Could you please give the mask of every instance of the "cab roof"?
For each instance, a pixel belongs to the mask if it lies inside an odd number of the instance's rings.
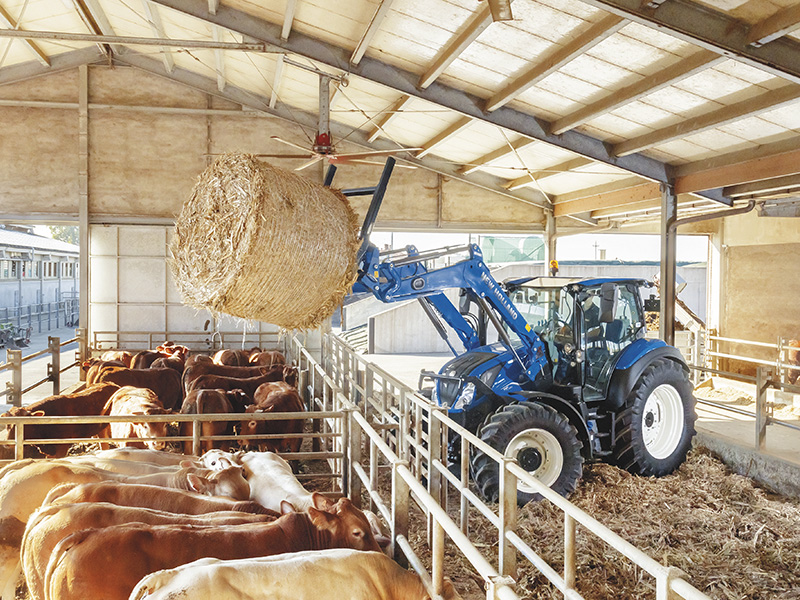
[[[587,279],[581,278],[537,276],[538,277],[529,277],[512,279],[508,279],[503,282],[506,287],[509,291],[522,287],[541,289],[558,289],[572,285],[581,288],[591,288],[598,287],[605,283],[626,284],[633,284],[639,286],[651,287],[653,283],[647,280],[638,278],[591,278]]]

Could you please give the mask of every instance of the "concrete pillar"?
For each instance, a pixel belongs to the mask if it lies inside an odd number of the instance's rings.
[[[706,323],[708,330],[716,330],[719,334],[721,325],[723,278],[724,274],[723,269],[724,245],[723,247],[724,218],[719,222],[719,232],[709,236],[707,279],[707,300]]]
[[[673,225],[677,218],[677,198],[673,184],[661,184],[661,222],[660,291],[661,295],[660,312],[660,338],[670,345],[674,345],[675,299],[676,281],[676,243],[677,233]]]
[[[89,217],[88,186],[89,169],[88,94],[88,65],[80,65],[79,70],[79,139],[78,147],[79,159],[78,174],[79,182],[78,186],[79,194],[78,203],[79,225],[79,244],[80,248],[79,263],[79,280],[80,284],[79,299],[79,328],[89,329]]]

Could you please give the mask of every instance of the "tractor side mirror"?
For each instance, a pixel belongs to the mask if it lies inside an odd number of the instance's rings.
[[[617,287],[614,283],[608,282],[602,284],[601,288],[600,309],[600,322],[605,323],[609,323],[614,320],[617,306],[618,293],[617,292]]]

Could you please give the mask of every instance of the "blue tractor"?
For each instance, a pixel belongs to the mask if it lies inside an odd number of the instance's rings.
[[[477,244],[419,253],[413,246],[383,254],[368,240],[393,163],[390,158],[378,186],[355,191],[374,194],[363,228],[358,277],[353,292],[369,292],[386,303],[416,298],[455,356],[436,373],[423,371],[420,383],[433,382],[426,390],[433,401],[447,409],[450,417],[564,496],[574,491],[585,461],[605,460],[637,474],[660,476],[673,472],[684,460],[692,441],[696,416],[688,368],[679,351],[660,340],[647,338],[641,288],[651,284],[638,279],[580,279],[561,277],[536,277],[497,282],[492,276]],[[479,450],[470,457],[472,477],[485,500],[497,500],[499,485],[498,464]],[[441,269],[425,266],[438,257],[458,254],[466,257]],[[538,497],[533,489],[520,483],[517,500],[522,504]],[[460,439],[449,439],[448,459],[459,465]],[[459,290],[455,304],[444,291]],[[451,340],[449,333],[454,332],[459,341]]]

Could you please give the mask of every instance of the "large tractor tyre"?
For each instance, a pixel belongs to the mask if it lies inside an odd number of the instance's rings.
[[[683,463],[695,432],[695,400],[692,393],[693,389],[682,366],[677,362],[666,359],[658,359],[645,369],[627,398],[625,407],[616,415],[613,461],[616,465],[633,473],[648,476],[661,476],[671,473]]]
[[[579,439],[577,430],[564,415],[552,408],[535,402],[522,402],[503,406],[488,417],[477,433],[482,440],[503,454],[518,461],[519,465],[562,496],[566,496],[573,491],[582,474],[583,458],[581,452],[583,445]],[[475,450],[471,462],[472,477],[484,499],[496,503],[499,498],[499,468],[497,462],[481,451]],[[520,482],[518,486],[517,500],[520,506],[532,500],[538,501],[542,497],[534,491],[533,487]]]

